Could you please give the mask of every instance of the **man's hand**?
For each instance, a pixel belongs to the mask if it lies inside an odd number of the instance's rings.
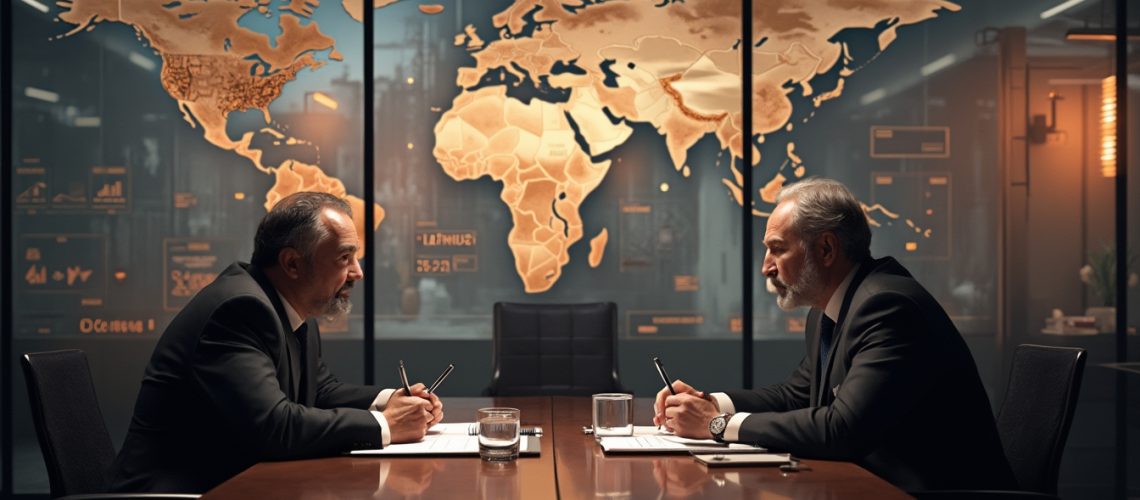
[[[418,383],[411,387],[412,395],[407,395],[402,388],[393,393],[382,413],[387,421],[393,444],[419,441],[423,438],[435,418],[435,403],[431,400],[434,396],[427,393],[426,388],[422,383]],[[438,416],[442,419],[442,407],[440,403]],[[438,404],[438,397],[434,400]]]
[[[696,390],[689,384],[677,380],[673,384],[673,389],[678,394],[670,396],[668,388],[662,388],[661,392],[657,393],[657,400],[653,404],[653,408],[658,414],[653,416],[653,425],[665,426],[667,430],[679,436],[686,437],[709,438],[713,436],[709,432],[709,420],[718,415],[719,410],[715,402],[704,392]]]
[[[427,392],[425,384],[420,383],[411,386],[413,396],[420,397],[431,403],[431,419],[428,425],[430,427],[440,422],[443,417],[442,402],[435,394]],[[403,394],[403,389],[397,391],[398,394]]]
[[[658,426],[666,425],[666,416],[667,400],[671,395],[669,388],[664,388],[657,394],[654,406],[655,412],[653,423]],[[714,407],[718,410],[715,401],[702,391],[699,391],[678,379],[673,382],[673,390],[679,395],[686,394],[711,401]],[[714,412],[713,416],[718,414]]]
[[[689,393],[685,393],[667,397],[666,404],[664,424],[667,429],[682,437],[701,439],[712,439],[708,427],[709,421],[719,413],[716,404],[708,399],[702,398]]]
[[[444,415],[442,410],[443,406],[441,400],[433,393],[428,393],[427,397],[432,406],[431,410],[432,418],[429,424],[429,427],[442,421]]]

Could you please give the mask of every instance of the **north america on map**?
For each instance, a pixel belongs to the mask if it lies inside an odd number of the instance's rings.
[[[214,146],[234,153],[248,160],[256,170],[275,177],[275,184],[264,197],[267,211],[282,198],[297,191],[321,191],[346,199],[352,208],[358,234],[363,234],[365,207],[362,198],[347,193],[343,182],[326,174],[319,166],[286,158],[280,165],[264,165],[262,151],[251,147],[255,132],[247,132],[235,140],[226,133],[227,121],[234,111],[261,111],[267,126],[273,122],[269,108],[299,71],[319,69],[326,64],[313,54],[326,52],[328,60],[339,61],[342,57],[335,47],[334,38],[322,32],[316,22],[302,23],[301,19],[309,19],[320,3],[315,0],[292,0],[285,3],[262,0],[203,1],[101,0],[60,1],[59,20],[75,27],[58,38],[75,35],[93,29],[102,22],[121,23],[131,26],[162,60],[161,85],[174,100],[189,126],[201,129],[205,140]],[[283,15],[278,16],[280,33],[274,38],[239,25],[239,19],[248,14],[268,14],[272,2]],[[374,203],[374,231],[384,219],[385,210]],[[269,127],[258,132],[279,135]],[[357,257],[363,257],[365,250],[362,244]]]

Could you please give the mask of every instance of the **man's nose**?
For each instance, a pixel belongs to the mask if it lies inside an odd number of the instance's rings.
[[[775,277],[776,273],[776,266],[774,261],[771,257],[770,252],[766,252],[763,261],[761,270],[763,275],[770,278]]]
[[[360,265],[360,261],[354,259],[353,264],[349,271],[348,279],[351,281],[357,281],[362,280],[364,276],[363,271]]]

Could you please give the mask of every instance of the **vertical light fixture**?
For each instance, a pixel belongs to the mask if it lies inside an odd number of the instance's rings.
[[[1100,156],[1102,177],[1111,178],[1116,177],[1116,159],[1117,155],[1116,132],[1116,111],[1117,107],[1116,84],[1116,76],[1110,76],[1102,79],[1100,124],[1101,134],[1101,149]]]

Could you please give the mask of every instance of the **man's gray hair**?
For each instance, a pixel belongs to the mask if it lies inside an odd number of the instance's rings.
[[[283,198],[261,220],[256,232],[251,263],[261,269],[267,269],[277,265],[279,254],[284,248],[295,248],[305,259],[311,259],[317,246],[330,233],[321,220],[321,212],[326,208],[331,208],[352,217],[352,210],[348,203],[342,199],[326,193],[312,192],[299,192]]]
[[[829,231],[835,234],[845,255],[853,261],[858,262],[870,258],[871,233],[866,214],[857,198],[842,184],[834,180],[821,178],[808,178],[784,187],[777,196],[777,204],[786,201],[795,201],[790,227],[796,230],[806,245],[822,234]]]

